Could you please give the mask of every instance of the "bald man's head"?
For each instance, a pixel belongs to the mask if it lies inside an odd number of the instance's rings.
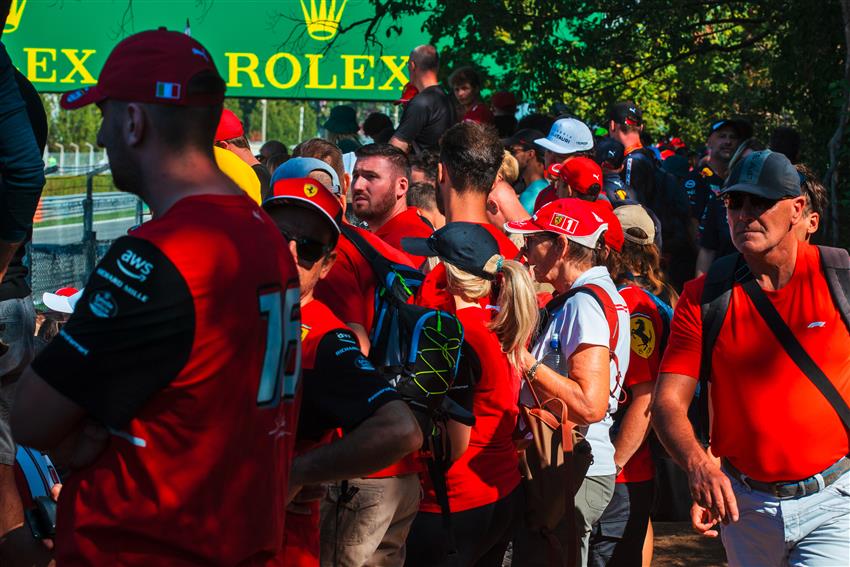
[[[411,52],[410,59],[414,64],[418,72],[438,72],[439,66],[439,56],[434,46],[430,45],[420,45]]]

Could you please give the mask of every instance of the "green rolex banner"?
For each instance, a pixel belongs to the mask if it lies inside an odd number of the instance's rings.
[[[2,38],[14,63],[41,92],[63,92],[94,84],[105,59],[118,41],[136,32],[160,27],[189,33],[208,48],[228,86],[227,96],[306,99],[396,100],[407,80],[407,59],[412,48],[428,40],[421,30],[426,14],[395,23],[386,18],[373,29],[377,45],[369,45],[364,37],[375,12],[370,0],[91,0],[71,1],[41,0],[13,0]],[[402,33],[387,33],[391,26]]]

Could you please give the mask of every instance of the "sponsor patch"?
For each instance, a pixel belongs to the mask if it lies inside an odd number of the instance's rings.
[[[155,96],[158,98],[172,100],[179,100],[181,97],[181,86],[179,83],[165,82],[157,82]]]
[[[372,364],[366,357],[361,354],[355,361],[355,365],[356,365],[358,369],[366,371],[373,371],[376,369]]]
[[[98,291],[92,294],[89,299],[89,309],[95,317],[102,318],[110,318],[116,315],[118,311],[117,304],[112,294],[108,291],[102,290],[104,291]]]
[[[654,353],[656,345],[656,336],[655,331],[650,319],[643,315],[633,315],[630,320],[630,326],[631,348],[632,352],[645,359],[647,359]]]
[[[79,89],[67,95],[66,100],[68,103],[72,103],[78,100],[87,93],[90,87],[84,87],[86,88]]]
[[[122,254],[116,263],[120,271],[129,277],[139,281],[144,282],[153,270],[153,264],[131,250],[127,249]]]
[[[692,179],[688,179],[684,184],[685,188],[689,189],[693,189],[696,185],[696,181]]]
[[[552,227],[561,229],[569,234],[574,234],[579,225],[579,221],[562,213],[554,213],[549,225]]]

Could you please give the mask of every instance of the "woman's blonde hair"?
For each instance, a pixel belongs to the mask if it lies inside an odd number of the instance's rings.
[[[505,149],[501,165],[497,173],[497,177],[501,177],[506,182],[511,185],[516,182],[519,176],[519,165],[517,159],[508,151]]]
[[[502,351],[507,354],[510,363],[517,371],[521,371],[520,354],[529,341],[538,321],[538,309],[533,281],[527,269],[521,263],[511,260],[504,260],[501,270],[502,277],[497,304],[499,312],[490,324],[490,328],[496,335],[501,345]],[[447,290],[454,295],[458,295],[467,301],[474,302],[491,294],[491,281],[469,273],[448,263],[444,263],[447,275]]]

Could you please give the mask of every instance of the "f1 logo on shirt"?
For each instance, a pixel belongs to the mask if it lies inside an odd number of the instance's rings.
[[[116,262],[119,270],[129,277],[139,281],[144,282],[153,270],[154,265],[128,248]]]

